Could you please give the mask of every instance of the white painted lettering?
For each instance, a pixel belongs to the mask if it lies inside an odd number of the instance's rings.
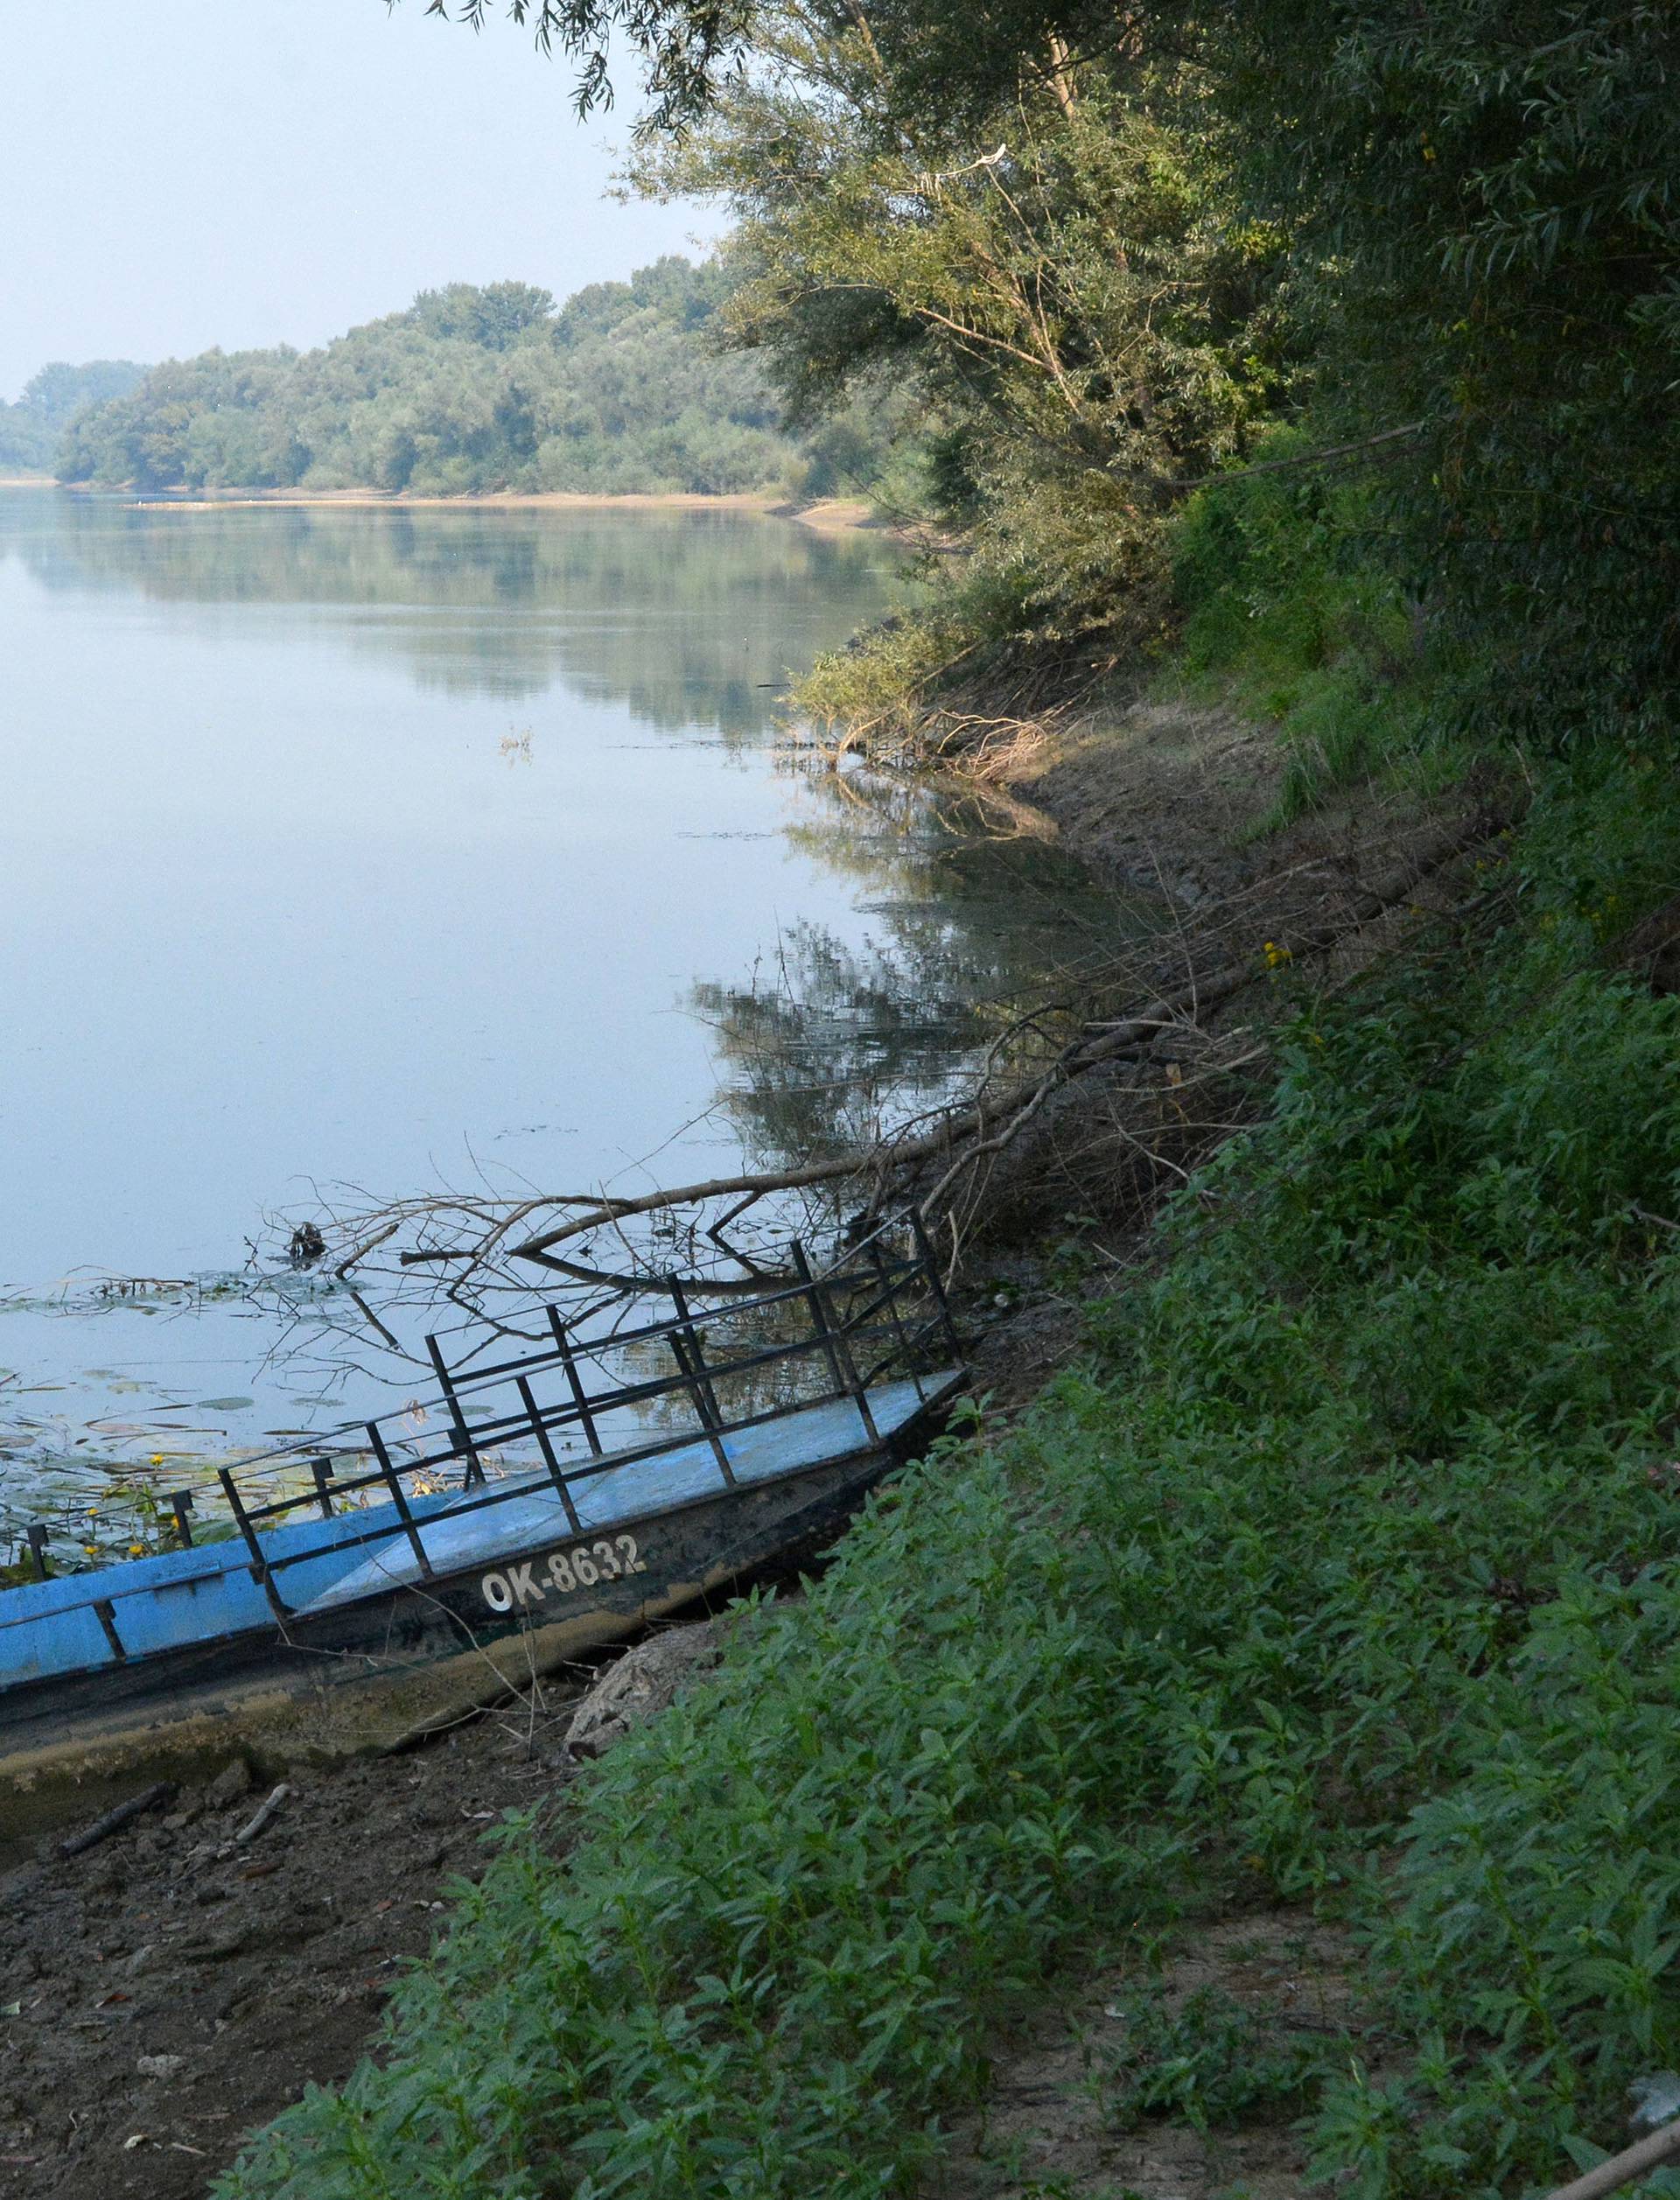
[[[521,1606],[544,1601],[545,1591],[534,1579],[534,1562],[528,1562],[508,1569],[508,1580]]]

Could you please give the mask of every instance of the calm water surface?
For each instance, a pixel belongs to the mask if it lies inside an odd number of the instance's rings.
[[[890,546],[740,514],[144,508],[25,490],[0,493],[0,834],[7,918],[0,932],[0,1538],[43,1507],[97,1499],[110,1478],[161,1456],[172,1484],[222,1452],[392,1404],[375,1375],[284,1349],[286,1323],[234,1282],[280,1213],[337,1186],[394,1195],[444,1185],[567,1187],[678,1181],[783,1153],[939,1089],[982,1037],[991,1004],[1089,940],[1073,881],[1040,853],[997,845],[926,802],[871,802],[776,756],[775,690],[879,607],[894,578]]]

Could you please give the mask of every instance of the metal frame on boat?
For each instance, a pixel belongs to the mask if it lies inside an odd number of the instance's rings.
[[[816,1270],[795,1243],[786,1276],[748,1297],[697,1305],[704,1286],[663,1282],[670,1314],[597,1338],[572,1334],[552,1305],[535,1349],[451,1370],[438,1341],[428,1339],[440,1393],[430,1405],[219,1473],[228,1518],[222,1540],[195,1539],[186,1505],[174,1507],[178,1548],[0,1593],[0,1786],[137,1762],[165,1739],[208,1747],[233,1719],[291,1736],[278,1750],[361,1746],[543,1670],[832,1532],[872,1482],[923,1442],[962,1384],[961,1347],[921,1219],[914,1213],[879,1225]],[[380,1710],[348,1710],[350,1682]],[[515,1668],[496,1647],[521,1637]],[[649,1428],[647,1417],[676,1410],[676,1423]],[[629,1375],[594,1380],[605,1360]],[[743,1329],[771,1340],[738,1345]]]

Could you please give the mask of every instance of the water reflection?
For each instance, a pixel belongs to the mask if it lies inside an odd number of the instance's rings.
[[[767,1168],[847,1150],[948,1099],[982,1049],[997,1043],[1026,1007],[1046,1002],[1063,977],[1075,994],[1082,973],[1114,962],[1141,915],[1090,895],[1082,870],[1041,840],[1019,833],[974,800],[927,795],[900,783],[813,774],[809,811],[790,836],[812,857],[853,882],[871,928],[860,941],[811,920],[791,922],[745,983],[703,983],[693,990],[696,1007],[715,1031],[727,1108],[755,1165]]]
[[[338,618],[354,650],[402,662],[417,685],[445,694],[519,702],[561,684],[583,696],[622,700],[636,721],[666,730],[706,725],[737,740],[763,731],[789,667],[802,668],[872,613],[897,557],[884,536],[833,535],[738,510],[542,508],[182,508],[66,494],[35,494],[13,521],[10,546],[41,586],[56,592],[125,592],[158,602],[227,606],[308,606],[313,616]]]
[[[0,1538],[46,1503],[105,1506],[108,1490],[198,1482],[228,1454],[403,1403],[422,1381],[373,1352],[312,1359],[289,1349],[334,1286],[294,1277],[253,1298],[241,1279],[262,1217],[339,1185],[396,1196],[454,1182],[502,1190],[690,1180],[833,1146],[856,1128],[926,1105],[1052,970],[1095,950],[1082,883],[1046,850],[998,839],[923,795],[784,768],[772,739],[776,688],[882,605],[889,550],[739,513],[158,509],[0,493],[0,657],[7,664],[8,783],[0,845],[10,893],[0,959],[8,1075],[0,1087]],[[167,1279],[165,1288],[86,1305],[101,1274]]]

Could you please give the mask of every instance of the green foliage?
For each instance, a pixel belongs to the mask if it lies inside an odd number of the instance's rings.
[[[147,369],[129,361],[95,361],[76,365],[55,361],[32,375],[16,403],[0,404],[0,469],[48,473],[53,470],[61,440],[71,422],[82,409],[123,396],[140,381]]]
[[[898,481],[929,517],[963,528],[970,555],[962,576],[918,616],[957,636],[966,683],[1015,656],[1152,641],[1166,614],[1165,524],[1180,480],[1208,473],[1267,410],[1278,382],[1284,340],[1275,306],[1280,241],[1268,227],[1239,218],[1200,118],[1195,88],[1171,67],[1149,71],[1147,97],[1128,98],[1093,72],[1074,100],[1044,89],[991,119],[984,154],[937,109],[905,121],[866,22],[833,23],[779,8],[760,14],[754,39],[772,67],[723,94],[706,125],[675,144],[644,151],[634,178],[646,192],[711,194],[737,217],[739,282],[724,316],[735,343],[760,352],[797,420],[892,389],[914,393],[921,478]]]
[[[1355,2063],[1324,2073],[1313,2136],[1321,2174],[1369,2200],[1513,2190],[1615,2139],[1628,2080],[1679,2060],[1680,1792],[1664,1762],[1680,1628],[1672,1441],[1680,1265],[1664,1216],[1680,1202],[1680,1004],[1647,994],[1605,966],[1604,943],[1680,862],[1680,821],[1652,798],[1662,776],[1552,768],[1511,867],[1503,929],[1440,939],[1328,1013],[1301,1005],[1273,1122],[1223,1151],[1169,1218],[1165,1265],[1098,1315],[1088,1358],[999,1446],[947,1448],[875,1503],[803,1610],[761,1609],[738,1636],[720,1681],[588,1776],[568,1859],[515,1825],[444,1945],[403,1989],[382,2062],[283,2119],[224,2189],[230,2196],[876,2194],[906,2189],[938,2153],[941,2114],[979,2085],[987,2031],[1096,1931],[1151,1935],[1208,1901],[1317,1902],[1367,1936],[1373,1996],[1412,2056],[1381,2087]],[[1228,2008],[1148,2017],[1124,2112],[1246,2117],[1321,2081],[1316,2059],[1259,2068]]]
[[[1312,438],[1303,426],[1274,428],[1256,447],[1258,472],[1210,484],[1189,501],[1173,529],[1174,585],[1183,622],[1171,675],[1277,728],[1285,760],[1280,801],[1266,828],[1294,815],[1328,791],[1358,779],[1404,773],[1412,783],[1463,767],[1462,717],[1454,708],[1472,654],[1451,644],[1431,613],[1382,560],[1370,483],[1328,477],[1296,462],[1312,456]]]
[[[80,417],[66,438],[59,464],[63,479],[106,485],[335,488],[361,487],[442,495],[498,490],[724,493],[766,488],[801,463],[798,450],[780,431],[778,407],[751,361],[720,354],[710,337],[725,279],[718,267],[667,258],[622,283],[592,285],[556,311],[549,293],[522,284],[458,284],[420,295],[410,310],[361,326],[317,352],[211,353],[153,368],[133,392]]]
[[[1109,2119],[1121,2130],[1135,2129],[1152,2115],[1182,2119],[1199,2131],[1299,2111],[1331,2067],[1334,2049],[1324,2038],[1278,2038],[1256,2013],[1216,1988],[1196,1988],[1174,2012],[1159,1988],[1132,1993],[1114,2013],[1124,2026],[1121,2044],[1103,2055],[1095,2084]]]
[[[654,123],[703,120],[689,150],[654,162],[656,180],[718,192],[745,216],[765,270],[743,333],[772,350],[791,385],[813,395],[870,362],[928,376],[945,405],[935,431],[994,440],[1007,391],[1021,447],[982,489],[982,554],[1020,517],[1023,623],[1089,634],[1105,619],[1134,641],[1133,596],[1157,580],[1147,538],[1067,601],[1037,493],[1068,501],[1068,563],[1096,578],[1086,500],[1121,468],[1108,529],[1127,536],[1135,442],[1188,396],[1194,437],[1216,456],[1256,413],[1312,397],[1314,431],[1326,445],[1413,430],[1382,451],[1381,510],[1406,593],[1477,640],[1485,676],[1463,699],[1479,737],[1559,741],[1660,712],[1680,663],[1672,566],[1680,479],[1675,354],[1680,323],[1680,104],[1671,95],[1680,46],[1673,10],[1637,0],[1453,0],[1422,10],[1396,0],[1263,0],[1242,10],[1198,11],[1174,0],[1116,11],[1079,0],[890,0],[818,12],[716,0],[514,0],[511,12],[584,62],[584,104],[605,95],[606,39],[620,32],[648,67]],[[1117,174],[1141,148],[1195,221],[1135,231]],[[1029,445],[1056,389],[1067,408],[1036,464]],[[1210,227],[1239,280],[1208,283]],[[1068,437],[1086,437],[1089,483],[1068,462]],[[1125,397],[1116,408],[1097,389],[1119,361]],[[1185,352],[1205,361],[1205,389],[1184,375]],[[456,13],[478,20],[490,0],[464,0]],[[1157,279],[1134,284],[1140,246]]]
[[[1680,109],[1669,94],[1680,43],[1671,11],[1645,5],[1558,6],[1554,0],[1455,0],[1417,16],[1388,0],[1322,11],[1283,0],[1244,15],[1256,66],[1228,94],[1250,185],[1262,203],[1286,207],[1329,335],[1321,379],[1350,435],[1418,420],[1421,432],[1378,473],[1394,560],[1410,587],[1488,654],[1489,668],[1474,716],[1480,731],[1554,743],[1584,732],[1625,732],[1625,714],[1661,713],[1680,647],[1666,566],[1676,530],[1680,424],[1673,364],[1680,288]]]
[[[654,122],[662,126],[682,125],[703,108],[718,78],[738,63],[751,18],[749,0],[507,0],[506,12],[517,25],[529,25],[538,49],[546,58],[557,48],[579,66],[573,102],[580,117],[613,102],[613,88],[609,77],[609,51],[621,54],[626,46],[640,60]],[[425,13],[479,28],[495,7],[493,0],[426,0]]]
[[[974,638],[967,626],[942,601],[937,609],[917,616],[894,615],[854,639],[844,648],[818,655],[811,672],[797,685],[797,702],[803,714],[830,725],[843,723],[874,727],[890,724],[908,733],[923,700],[971,650]]]
[[[906,2101],[930,2105],[971,2084],[977,2064],[962,2013],[1022,1995],[1117,1876],[1138,1901],[1171,1867],[1172,1842],[1147,1839],[1136,1852],[1096,1832],[1110,1775],[1095,1745],[1104,1723],[1103,1648],[1059,1601],[1066,1557],[1043,1509],[1019,1510],[1002,1465],[971,1467],[958,1455],[876,1503],[855,1559],[841,1563],[805,1612],[760,1610],[715,1692],[668,1717],[592,1778],[583,1808],[590,1838],[568,1867],[556,1866],[516,1827],[430,1970],[412,1974],[402,1996],[410,2050],[382,2075],[368,2067],[340,2101],[318,2094],[272,2134],[230,2190],[331,2194],[589,2191],[879,2194],[888,2162],[930,2159],[934,2134],[897,2128]],[[884,1698],[880,1677],[895,1670],[913,1685]],[[967,1555],[955,1566],[949,1538],[961,1531]]]
[[[1252,459],[1268,420],[1298,424],[1298,461],[1340,451],[1315,519],[1340,578],[1359,550],[1380,611],[1395,602],[1452,658],[1459,731],[1478,743],[1659,736],[1680,660],[1671,548],[1680,528],[1680,413],[1673,362],[1680,320],[1680,108],[1670,95],[1680,48],[1670,10],[1466,0],[1422,11],[1376,0],[1328,10],[1285,0],[1208,14],[1172,1],[1098,20],[1077,0],[1044,8],[883,0],[829,18],[766,5],[750,25],[756,67],[718,86],[706,122],[679,146],[644,157],[645,186],[712,192],[740,217],[751,273],[729,316],[735,340],[766,351],[780,386],[807,410],[882,375],[920,394],[933,511],[967,530],[974,561],[937,610],[967,641],[958,682],[971,688],[1026,662],[1077,674],[1138,655],[1165,627],[1172,513],[1192,486],[1231,460]],[[1286,703],[1301,760],[1292,802],[1320,775],[1366,769],[1382,747],[1368,674],[1333,665]]]

